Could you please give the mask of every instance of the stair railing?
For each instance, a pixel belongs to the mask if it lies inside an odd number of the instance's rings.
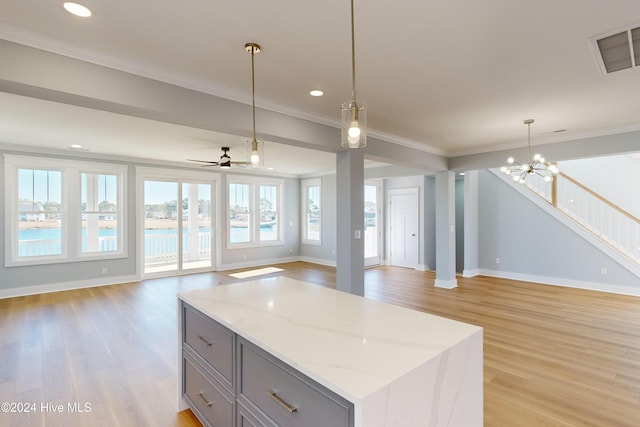
[[[549,184],[535,175],[527,177],[526,186],[566,215],[627,257],[640,265],[640,219],[605,198],[564,173],[560,172]]]

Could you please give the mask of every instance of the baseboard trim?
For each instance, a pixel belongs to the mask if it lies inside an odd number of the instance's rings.
[[[478,269],[472,269],[470,270],[463,270],[462,277],[469,278],[476,276],[480,274]]]
[[[435,279],[435,281],[434,286],[438,288],[453,289],[457,287],[457,280],[455,279],[449,280]]]
[[[429,269],[428,265],[424,264],[418,264],[415,269],[417,271],[429,271]]]
[[[128,276],[121,276],[105,278],[91,279],[66,282],[53,283],[38,285],[0,289],[0,299],[10,298],[22,296],[41,294],[71,290],[104,286],[108,286],[132,282],[141,280],[135,275]]]
[[[334,260],[329,260],[302,256],[297,259],[300,261],[331,267],[336,267],[336,261]]]
[[[262,267],[266,265],[270,265],[287,263],[301,260],[300,257],[290,257],[271,259],[264,259],[260,260],[237,263],[221,264],[217,266],[217,271],[224,271],[238,269],[257,267]]]
[[[617,294],[633,296],[640,296],[640,286],[636,287],[618,285],[584,281],[571,279],[541,276],[501,271],[478,269],[478,275],[500,278],[523,281],[548,285],[558,286]]]

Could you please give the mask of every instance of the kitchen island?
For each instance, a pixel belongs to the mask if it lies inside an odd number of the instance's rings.
[[[294,426],[368,427],[407,426],[483,426],[483,384],[482,331],[479,327],[376,301],[283,277],[277,277],[179,293],[179,336],[178,411],[190,407],[205,425]]]

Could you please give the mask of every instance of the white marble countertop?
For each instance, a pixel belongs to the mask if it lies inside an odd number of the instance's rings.
[[[179,298],[328,388],[357,404],[393,381],[419,367],[458,343],[481,331],[479,327],[376,301],[283,277],[276,277],[180,293]]]

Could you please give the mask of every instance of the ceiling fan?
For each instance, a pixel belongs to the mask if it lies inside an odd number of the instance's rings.
[[[218,166],[223,169],[227,169],[231,167],[232,164],[246,166],[246,162],[232,161],[228,153],[231,149],[228,147],[222,147],[221,149],[223,153],[218,161],[208,161],[200,160],[188,159],[189,161],[201,163],[206,163],[202,166]]]

